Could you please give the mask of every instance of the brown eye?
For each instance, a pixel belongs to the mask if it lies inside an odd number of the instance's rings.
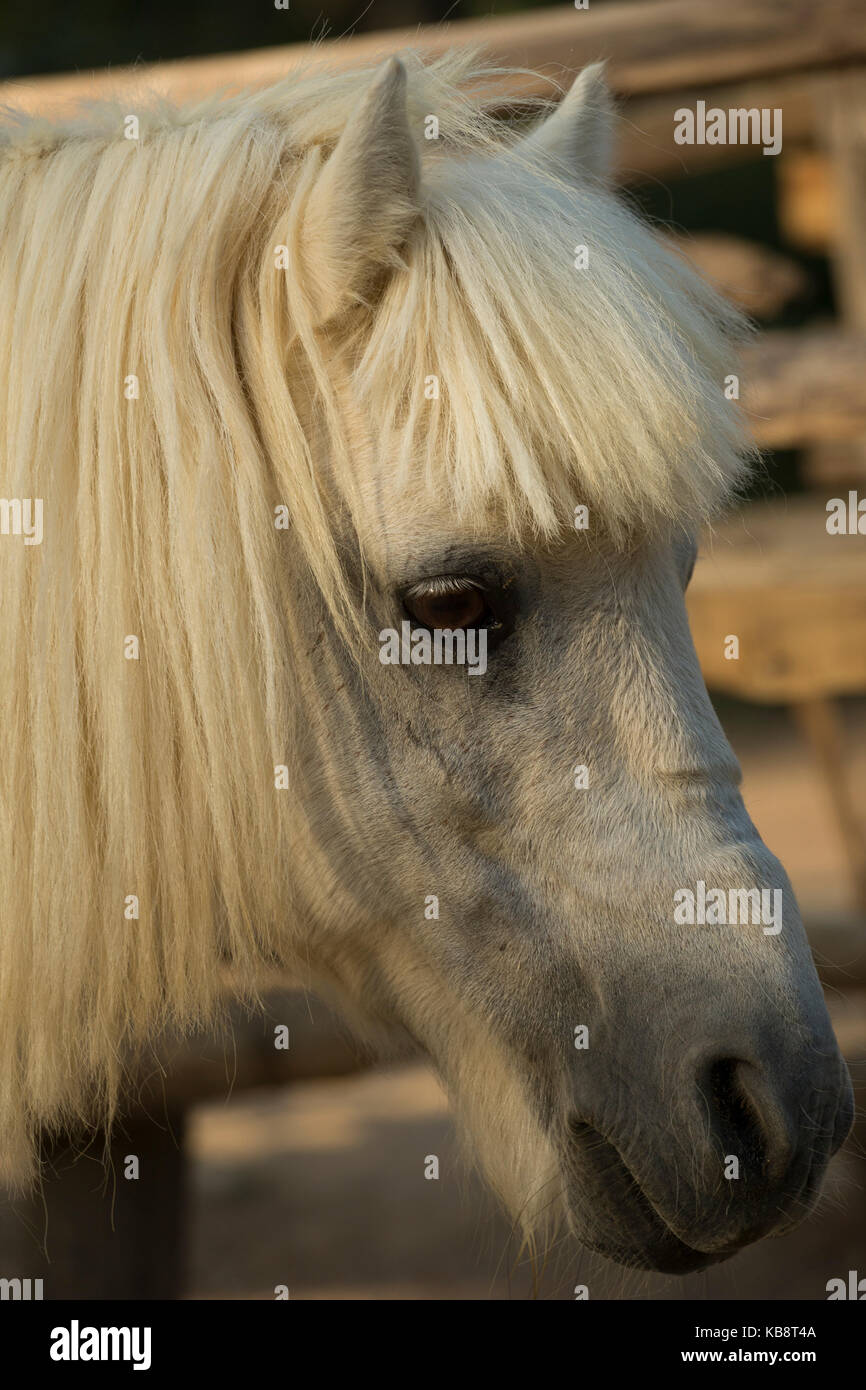
[[[490,627],[495,621],[489,607],[484,592],[466,581],[462,584],[432,581],[430,587],[422,590],[419,586],[405,595],[404,602],[407,612],[419,625],[432,630]]]

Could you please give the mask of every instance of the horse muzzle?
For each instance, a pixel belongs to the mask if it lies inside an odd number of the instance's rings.
[[[752,1062],[728,1056],[705,1061],[696,1074],[690,1115],[686,1106],[670,1104],[672,1127],[669,1133],[644,1118],[624,1136],[573,1113],[567,1121],[566,1146],[570,1220],[581,1242],[622,1264],[682,1275],[725,1259],[758,1239],[790,1231],[808,1215],[816,1201],[827,1164],[846,1138],[853,1120],[853,1097],[849,1074],[837,1051],[836,1056],[815,1058],[812,1073],[801,1071],[799,1089],[775,1086],[769,1072]]]

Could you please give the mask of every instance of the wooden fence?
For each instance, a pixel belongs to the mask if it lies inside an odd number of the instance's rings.
[[[836,473],[856,474],[866,427],[866,22],[864,0],[630,0],[608,5],[594,0],[586,12],[567,5],[527,13],[209,58],[93,73],[19,79],[0,84],[0,102],[31,112],[57,116],[84,100],[116,95],[133,105],[154,94],[177,101],[268,84],[303,66],[345,68],[409,48],[431,58],[451,45],[475,44],[501,66],[529,70],[502,76],[494,103],[504,117],[540,97],[554,98],[584,64],[604,57],[623,113],[618,170],[622,183],[675,178],[754,157],[755,151],[735,145],[677,145],[672,112],[702,100],[719,107],[782,108],[784,147],[776,162],[779,222],[794,245],[829,252],[838,281],[839,321],[797,333],[764,335],[746,357],[742,386],[758,439],[770,447],[843,450]],[[762,551],[752,565],[718,563],[699,567],[690,609],[697,644],[709,681],[749,698],[787,701],[795,705],[825,774],[860,891],[866,907],[866,843],[853,811],[833,702],[839,691],[866,690],[866,598],[857,598],[856,561],[841,547],[810,544],[801,507],[794,531],[784,515],[761,515]],[[779,307],[797,277],[789,265],[748,244],[703,238],[690,245],[696,260],[733,295],[748,304],[745,287]],[[160,1276],[146,1256],[153,1234],[145,1214],[131,1208],[128,1241],[110,1257],[104,1235],[92,1243],[94,1281],[87,1291],[176,1292],[182,1282],[179,1266]],[[177,1055],[166,1067],[162,1105],[181,1134],[183,1110],[194,1096],[222,1087],[225,1067],[205,1060],[206,1049]],[[828,981],[849,985],[866,980],[862,928],[849,924],[844,933],[817,935]],[[137,1136],[137,1145],[152,1143],[165,1168],[164,1239],[179,1245],[182,1216],[182,1157],[174,1138]],[[345,1070],[356,1064],[327,1018],[307,1033],[300,1071]],[[239,1025],[240,1053],[236,1086],[287,1078],[257,1043],[256,1026]],[[57,1226],[69,1225],[71,1249],[82,1249],[82,1184],[67,1176],[57,1184],[51,1202]],[[794,578],[803,545],[810,555],[808,620],[820,638],[818,658],[804,659],[802,619]],[[721,660],[721,641],[738,621],[761,659],[735,666]],[[81,1260],[59,1280],[60,1291],[82,1294]],[[840,615],[845,619],[844,642],[834,640]],[[24,1229],[20,1210],[6,1229]],[[129,1266],[143,1260],[138,1284]]]

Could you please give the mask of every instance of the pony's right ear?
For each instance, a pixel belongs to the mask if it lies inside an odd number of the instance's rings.
[[[612,98],[605,74],[605,63],[599,62],[584,68],[562,100],[556,110],[520,143],[519,149],[572,176],[584,174],[605,182],[612,176],[615,112]]]
[[[418,194],[420,167],[418,155],[409,127],[406,100],[406,73],[403,64],[392,56],[378,70],[357,113],[350,120],[312,186],[303,216],[302,251],[306,273],[306,289],[317,324],[322,324],[361,299],[378,272],[387,267],[399,267],[399,249],[419,211]]]

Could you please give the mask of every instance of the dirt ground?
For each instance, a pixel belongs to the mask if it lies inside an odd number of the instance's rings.
[[[426,1065],[414,1063],[345,1078],[246,1093],[224,1104],[201,1106],[191,1116],[189,1143],[193,1161],[190,1296],[194,1298],[273,1298],[276,1285],[287,1285],[291,1299],[573,1298],[575,1284],[587,1284],[591,1297],[826,1299],[826,1281],[855,1269],[866,1276],[866,1167],[863,1128],[834,1162],[819,1211],[793,1235],[762,1243],[715,1270],[681,1280],[639,1275],[572,1249],[555,1250],[535,1276],[516,1248],[507,1223],[461,1158],[443,1091]],[[787,866],[808,923],[853,914],[852,888],[830,804],[814,763],[786,713],[725,703],[719,711],[743,767],[745,800],[761,834]],[[866,1094],[866,992],[835,987],[827,993],[842,1044],[859,1087],[861,1112]],[[852,779],[866,825],[866,701],[849,701],[845,708]],[[428,1155],[439,1157],[439,1179],[426,1180],[423,1172]]]

